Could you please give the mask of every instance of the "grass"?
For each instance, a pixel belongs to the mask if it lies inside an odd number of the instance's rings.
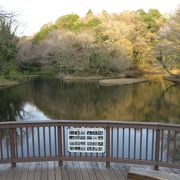
[[[17,84],[17,81],[8,80],[1,76],[0,77],[0,87],[5,86],[9,86]]]

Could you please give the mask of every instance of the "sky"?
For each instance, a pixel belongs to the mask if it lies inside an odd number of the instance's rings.
[[[90,9],[96,14],[104,10],[110,13],[117,12],[121,12],[125,10],[136,10],[142,8],[146,11],[150,8],[155,8],[159,9],[161,13],[169,13],[174,11],[180,3],[180,0],[0,0],[0,7],[4,9],[4,10],[16,12],[18,15],[18,21],[20,22],[19,35],[31,35],[38,31],[42,25],[46,23],[55,21],[59,17],[66,14],[72,13],[76,13],[81,16],[84,16],[89,9]]]

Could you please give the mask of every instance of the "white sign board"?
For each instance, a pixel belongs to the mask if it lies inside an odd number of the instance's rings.
[[[71,152],[85,152],[104,153],[105,151],[105,129],[103,128],[77,128],[72,127],[68,128],[68,151]]]

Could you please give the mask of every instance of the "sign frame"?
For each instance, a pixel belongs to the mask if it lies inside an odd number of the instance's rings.
[[[85,153],[105,153],[106,143],[106,130],[105,128],[97,127],[99,128],[81,127],[68,127],[68,152],[76,152]]]

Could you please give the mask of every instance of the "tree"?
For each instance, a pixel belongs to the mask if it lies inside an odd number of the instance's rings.
[[[45,39],[48,34],[49,33],[55,29],[57,28],[55,24],[49,23],[48,24],[44,24],[41,28],[39,32],[37,33],[36,34],[33,39],[33,44],[37,44],[38,43],[42,40]]]
[[[9,72],[8,68],[10,67],[9,64],[10,62],[11,64],[16,55],[17,51],[17,43],[18,39],[16,35],[16,31],[18,26],[16,19],[15,20],[16,14],[11,12],[6,12],[2,10],[0,10],[0,70],[1,74],[3,73],[8,74]]]
[[[174,14],[171,17],[167,23],[161,30],[159,34],[159,39],[160,41],[156,47],[157,51],[157,58],[159,62],[163,64],[163,66],[167,71],[168,73],[172,75],[172,74],[170,70],[172,68],[180,68],[180,27],[180,8],[178,8]]]
[[[90,8],[86,14],[88,16],[93,16],[93,13],[91,9]]]
[[[74,30],[76,27],[77,19],[78,21],[79,17],[77,14],[66,14],[68,15],[61,16],[61,17],[57,19],[55,25],[56,23],[57,27],[69,30]]]

